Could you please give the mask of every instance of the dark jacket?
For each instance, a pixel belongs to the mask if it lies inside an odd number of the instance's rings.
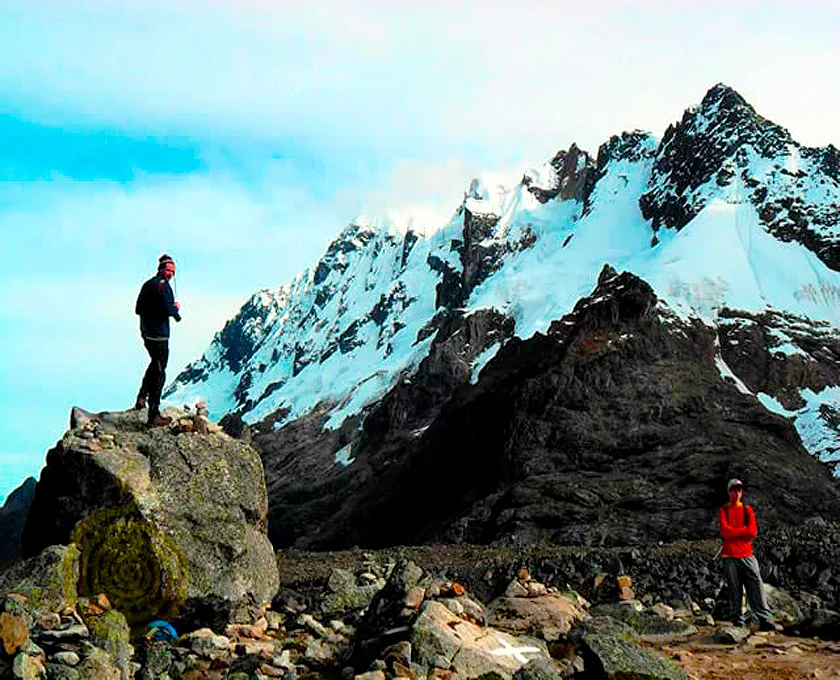
[[[140,290],[135,307],[135,311],[140,317],[140,326],[141,336],[145,339],[160,339],[169,338],[170,333],[169,322],[169,316],[174,317],[178,321],[182,320],[175,306],[174,295],[170,285],[161,274],[157,274],[144,283]]]

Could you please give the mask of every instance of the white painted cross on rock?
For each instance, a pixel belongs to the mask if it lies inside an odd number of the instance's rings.
[[[513,658],[520,663],[525,665],[529,660],[524,653],[535,653],[539,654],[542,650],[538,647],[526,646],[515,647],[502,638],[497,637],[497,641],[503,646],[491,651],[490,654],[497,656],[508,656]]]

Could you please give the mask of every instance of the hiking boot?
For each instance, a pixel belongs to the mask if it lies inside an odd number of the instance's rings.
[[[156,414],[148,420],[147,424],[149,428],[153,428],[167,426],[172,422],[172,418],[158,414]]]
[[[759,624],[759,631],[768,631],[779,632],[782,630],[782,626],[773,622],[769,620],[761,620]]]
[[[138,397],[134,405],[134,410],[142,410],[146,408],[147,404],[145,397]]]

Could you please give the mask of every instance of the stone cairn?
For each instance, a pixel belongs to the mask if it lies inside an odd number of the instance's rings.
[[[491,672],[504,679],[581,677],[588,665],[609,662],[609,635],[619,640],[624,671],[629,663],[652,663],[625,632],[591,628],[592,622],[608,617],[594,617],[588,612],[589,604],[574,591],[549,588],[533,579],[527,569],[521,568],[502,596],[485,605],[472,598],[461,583],[430,574],[407,560],[380,565],[371,557],[358,573],[334,568],[322,590],[314,596],[283,589],[270,605],[266,602],[251,623],[228,624],[222,631],[205,627],[183,632],[179,637],[157,636],[142,627],[132,628],[104,595],[90,598],[76,596],[70,580],[61,581],[60,574],[69,559],[64,548],[50,563],[51,572],[38,577],[56,584],[48,597],[11,592],[5,595],[0,616],[0,678],[43,678],[92,679],[106,678],[242,680],[253,678],[294,678],[339,673],[347,680],[390,680],[395,678],[453,680],[479,677]],[[658,674],[643,677],[685,678],[663,657],[654,657]]]
[[[369,553],[358,572],[333,567],[326,582],[302,592],[283,588],[270,604],[265,602],[249,623],[234,623],[217,630],[206,627],[181,632],[179,637],[156,636],[157,629],[130,626],[104,595],[81,597],[75,593],[68,565],[72,564],[72,548],[61,548],[24,571],[49,587],[24,593],[6,592],[0,607],[0,678],[120,679],[163,680],[248,680],[254,678],[298,678],[341,677],[345,680],[465,680],[493,675],[504,680],[558,680],[562,678],[644,678],[650,680],[687,680],[687,676],[670,660],[652,650],[644,641],[680,640],[716,623],[711,617],[714,599],[702,604],[656,602],[647,606],[634,596],[630,576],[622,575],[615,580],[616,599],[593,606],[571,588],[549,587],[533,578],[526,567],[519,568],[502,595],[483,605],[460,582],[426,572],[410,561],[379,562]],[[740,644],[751,632],[743,628],[737,640],[726,637],[733,627],[722,624],[716,628],[722,644]],[[773,592],[776,603],[783,603],[781,592]]]

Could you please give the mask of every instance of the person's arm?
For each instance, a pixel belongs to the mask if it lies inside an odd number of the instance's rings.
[[[751,505],[745,505],[748,518],[747,525],[744,532],[744,537],[751,540],[756,538],[758,534],[757,528],[757,524],[754,511]]]
[[[726,513],[722,507],[718,512],[718,516],[721,536],[725,540],[741,540],[755,538],[755,521],[753,517],[747,528],[742,525],[733,525],[727,520]],[[735,511],[730,514],[735,514]],[[735,519],[733,516],[731,519]]]
[[[145,304],[144,300],[145,296],[145,283],[141,288],[138,294],[135,306],[135,315],[142,315]]]
[[[179,312],[179,306],[175,301],[173,292],[168,282],[164,284],[163,290],[164,302],[167,310],[167,314],[179,322],[181,319]]]

